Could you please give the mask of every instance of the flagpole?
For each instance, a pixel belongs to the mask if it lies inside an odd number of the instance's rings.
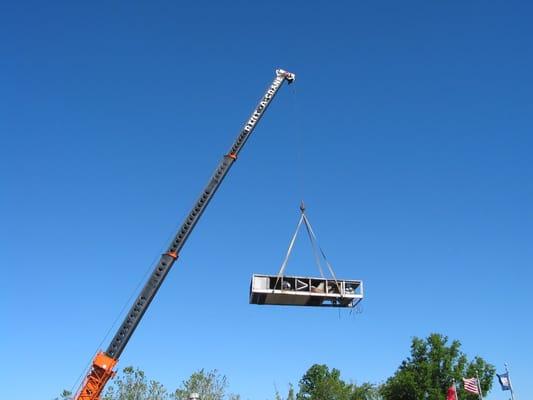
[[[483,396],[482,392],[481,385],[479,378],[479,375],[477,371],[476,370],[477,386],[478,384],[479,398],[481,400],[483,400]]]
[[[505,368],[507,375],[509,383],[509,385],[511,393],[511,399],[514,400],[514,391],[512,386],[512,382],[511,381],[509,372],[507,363],[504,363]]]
[[[457,385],[455,381],[455,380],[454,378],[453,383],[455,391],[455,400],[458,400],[458,396]]]

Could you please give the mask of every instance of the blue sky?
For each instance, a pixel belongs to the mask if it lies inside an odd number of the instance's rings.
[[[508,361],[519,398],[531,398],[532,321],[531,266],[533,259],[533,196],[532,5],[526,2],[449,1],[367,2],[181,2],[88,4],[21,2],[0,5],[0,264],[2,271],[0,348],[4,361],[2,397],[13,400],[50,399],[64,388],[70,388],[98,348],[107,346],[105,335],[171,237],[279,67],[297,73],[297,83],[281,90],[192,236],[120,360],[120,366],[137,365],[172,389],[198,368],[217,369],[228,376],[232,390],[247,399],[273,399],[275,385],[283,391],[315,362],[339,368],[346,380],[379,382],[390,376],[407,355],[411,338],[439,331],[461,341],[466,354],[482,356],[501,370]],[[299,199],[306,198],[310,218],[338,276],[365,280],[366,294],[361,315],[327,309],[258,307],[246,304],[251,273],[276,273],[298,218]],[[287,273],[317,274],[307,242],[299,241]],[[508,398],[495,386],[487,400]]]

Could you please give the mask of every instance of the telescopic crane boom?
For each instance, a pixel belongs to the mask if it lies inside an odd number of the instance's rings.
[[[129,311],[105,352],[101,351],[95,356],[91,367],[82,385],[75,396],[74,400],[98,400],[107,382],[115,373],[114,368],[129,340],[178,256],[187,239],[207,206],[214,195],[254,129],[278,91],[284,82],[292,83],[296,75],[278,68],[275,78],[252,114],[245,124],[229,151],[220,162],[209,182],[192,208],[167,250],[161,257],[148,280]]]

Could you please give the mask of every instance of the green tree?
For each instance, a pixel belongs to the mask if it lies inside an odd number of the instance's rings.
[[[147,379],[144,372],[142,370],[131,367],[127,367],[123,369],[122,374],[118,375],[112,382],[112,386],[109,386],[103,397],[103,400],[165,400],[170,398],[164,386],[160,383],[156,381]]]
[[[175,391],[174,396],[176,400],[187,400],[191,393],[198,393],[200,400],[223,400],[227,398],[229,400],[239,400],[240,396],[233,394],[227,394],[226,391],[228,384],[226,376],[220,374],[217,370],[207,371],[201,369],[200,371],[194,372],[188,380],[184,381],[180,387]]]
[[[208,371],[200,370],[192,374],[188,380],[184,381],[180,387],[173,393],[169,393],[165,387],[157,381],[147,379],[144,372],[137,368],[125,367],[122,372],[113,379],[104,394],[101,400],[188,400],[191,393],[198,393],[200,400],[240,400],[239,394],[226,393],[228,382],[226,377],[220,374],[216,370]],[[60,396],[53,400],[70,400],[72,394],[65,389]],[[288,400],[295,400],[293,395]]]
[[[355,385],[357,384],[352,384],[352,392],[349,400],[377,400],[381,398],[379,391],[379,386],[366,382],[359,386]]]
[[[414,338],[411,345],[411,355],[400,366],[394,375],[385,382],[380,391],[385,400],[444,400],[448,389],[454,381],[458,383],[465,377],[474,377],[479,374],[482,390],[486,393],[491,389],[495,371],[494,367],[478,356],[469,362],[466,356],[460,349],[461,345],[457,339],[449,343],[448,337],[440,334],[431,334],[426,339]],[[476,400],[477,396],[466,393],[461,388],[459,394],[463,400]]]
[[[321,365],[315,364],[308,369],[299,382],[299,391],[295,398],[298,400],[350,400],[351,392],[351,385],[343,381],[340,377],[340,371],[334,368],[330,370],[326,365]]]
[[[286,397],[285,400],[295,400],[295,393],[293,385],[290,382],[289,384],[289,389]],[[284,400],[276,387],[275,394],[275,400]]]
[[[60,395],[60,396],[55,398],[54,400],[70,400],[72,397],[72,392],[71,392],[67,390],[63,390],[63,391]]]
[[[289,388],[287,398],[286,400],[295,400],[295,393],[294,388],[292,384],[289,384]]]
[[[478,377],[483,394],[487,393],[491,390],[495,375],[495,367],[492,365],[487,363],[484,359],[476,356],[468,365],[465,372],[464,377],[470,378],[473,377]],[[461,389],[459,393],[462,398],[470,400],[479,400],[477,395],[470,394]]]
[[[339,370],[334,368],[330,370],[326,365],[321,365],[315,364],[305,373],[299,383],[299,391],[296,395],[296,400],[376,400],[380,398],[379,389],[376,385],[365,383],[359,386],[353,383],[348,383],[341,379]],[[287,400],[294,400],[294,392],[291,385],[288,393]],[[282,400],[277,392],[276,400]]]

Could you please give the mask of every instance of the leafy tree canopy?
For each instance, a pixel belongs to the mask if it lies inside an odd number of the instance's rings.
[[[109,386],[103,397],[103,400],[165,400],[169,398],[167,391],[162,384],[154,380],[148,380],[142,370],[131,367],[127,367],[123,369],[122,373],[113,380],[113,384]]]
[[[471,362],[460,349],[461,345],[457,339],[449,343],[448,337],[440,334],[431,334],[426,339],[414,338],[411,345],[411,355],[400,366],[394,375],[385,382],[380,391],[385,400],[422,400],[426,399],[439,400],[445,400],[447,390],[454,382],[461,383],[463,377],[474,377],[479,374],[482,389],[485,394],[491,389],[495,371],[494,367],[479,357],[475,357]],[[476,400],[478,396],[466,393],[462,387],[458,392],[461,399],[468,400]]]
[[[228,384],[226,376],[220,374],[217,370],[207,371],[201,369],[191,375],[189,379],[183,382],[181,386],[175,391],[174,395],[176,400],[187,400],[191,393],[198,393],[200,400],[222,400],[226,399],[231,400],[237,400],[240,396],[232,394],[227,394],[226,391]]]
[[[303,376],[299,383],[299,391],[296,396],[296,400],[372,400],[378,397],[377,387],[369,383],[365,383],[359,386],[353,383],[347,383],[341,379],[339,370],[334,368],[330,370],[326,365],[322,365],[314,364]]]
[[[366,382],[359,386],[353,384],[352,389],[351,400],[377,400],[381,399],[379,392],[379,386]]]
[[[325,365],[315,364],[308,369],[299,381],[297,393],[291,384],[285,400],[444,400],[448,388],[455,382],[460,387],[458,393],[461,400],[477,400],[477,396],[464,391],[461,384],[463,378],[479,377],[484,394],[490,392],[496,369],[480,357],[476,357],[471,360],[461,351],[461,343],[456,340],[450,342],[446,336],[439,334],[431,334],[426,339],[413,338],[409,357],[403,361],[393,376],[389,378],[380,386],[368,383],[358,384],[344,381],[339,370],[334,368],[330,369]],[[142,370],[127,366],[119,375],[112,380],[101,400],[188,400],[192,393],[197,393],[200,400],[240,400],[240,395],[227,393],[228,379],[216,370],[207,371],[203,369],[195,372],[173,392],[168,390],[160,383],[154,380],[148,380]],[[54,400],[71,400],[71,392],[65,391]],[[276,389],[275,400],[284,400]]]
[[[72,396],[72,392],[67,390],[63,390],[59,397],[57,397],[53,400],[70,400]]]
[[[299,400],[349,400],[351,391],[349,386],[340,377],[340,371],[334,368],[330,370],[326,365],[321,365],[315,364],[304,374],[299,383],[299,391],[296,397]]]
[[[162,384],[157,381],[147,379],[144,372],[138,368],[126,367],[110,383],[101,400],[188,400],[192,393],[198,393],[200,400],[241,400],[239,395],[226,393],[228,382],[226,377],[220,374],[215,370],[210,371],[200,370],[194,373],[176,389],[173,393],[168,391]],[[70,392],[65,390],[56,400],[70,400],[72,395]]]

